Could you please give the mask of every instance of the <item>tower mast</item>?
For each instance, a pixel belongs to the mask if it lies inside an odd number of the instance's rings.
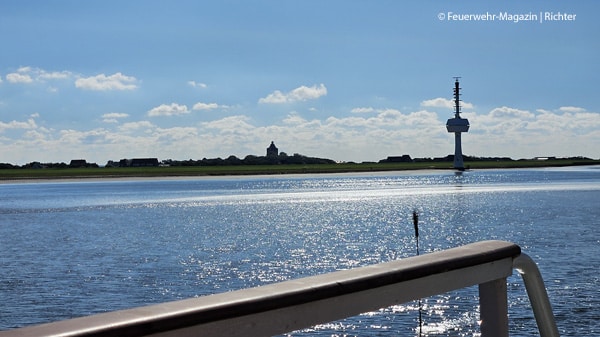
[[[460,77],[454,77],[455,81],[454,93],[455,111],[455,118],[460,118],[460,92],[459,81]]]
[[[454,96],[454,101],[455,113],[454,118],[448,119],[446,126],[448,132],[455,134],[455,144],[454,159],[453,168],[460,170],[464,170],[464,166],[462,154],[461,135],[462,132],[468,132],[469,128],[469,124],[468,119],[460,118],[460,90],[459,81],[460,77],[455,77]]]

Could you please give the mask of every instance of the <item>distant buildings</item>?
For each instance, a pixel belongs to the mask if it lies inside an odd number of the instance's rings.
[[[89,163],[84,159],[75,159],[71,160],[68,166],[68,167],[73,168],[82,168],[93,167],[97,167],[99,166],[95,163]]]
[[[74,168],[85,167],[87,166],[87,163],[85,159],[74,159],[70,161],[69,166],[70,167]]]
[[[382,163],[408,163],[413,162],[413,160],[410,156],[405,154],[406,155],[398,156],[389,156],[385,159],[380,160],[379,162]]]
[[[159,167],[159,162],[157,158],[134,158],[132,159],[121,159],[118,163],[111,160],[107,162],[106,167]]]

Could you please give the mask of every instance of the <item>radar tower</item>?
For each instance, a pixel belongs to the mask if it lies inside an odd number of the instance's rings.
[[[458,170],[465,170],[464,166],[462,153],[461,136],[461,132],[468,132],[470,126],[468,120],[460,117],[461,108],[460,103],[460,90],[459,81],[460,77],[454,77],[455,81],[454,92],[454,103],[455,113],[454,118],[448,119],[446,126],[448,133],[455,133],[455,146],[453,167]]]

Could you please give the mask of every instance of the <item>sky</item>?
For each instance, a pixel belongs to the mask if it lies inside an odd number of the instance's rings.
[[[463,153],[470,156],[525,158],[552,156],[600,158],[600,4],[594,1],[517,0],[499,1],[391,1],[316,0],[294,1],[268,0],[242,1],[125,1],[1,0],[0,11],[0,163],[65,162],[78,158],[103,165],[109,160],[145,157],[180,160],[265,154],[272,140],[282,152],[343,161],[377,161],[389,156],[442,157],[454,152],[454,135],[446,132],[445,121],[453,116],[452,99],[455,75],[461,77],[462,118],[469,118],[470,131],[462,136]]]

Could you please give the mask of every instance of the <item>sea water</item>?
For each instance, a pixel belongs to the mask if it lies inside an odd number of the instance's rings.
[[[482,240],[507,240],[517,244],[539,264],[562,336],[600,335],[600,166],[543,169],[480,170],[457,173],[450,171],[430,171],[357,174],[120,180],[33,182],[0,184],[0,331],[9,329],[114,310],[201,296],[409,257],[416,254],[412,214],[415,209],[420,214],[420,249],[422,254]],[[410,302],[288,334],[295,336],[414,336],[418,328],[418,303]],[[475,336],[479,335],[478,288],[470,287],[421,300],[424,334],[431,336]],[[537,329],[521,277],[516,272],[508,278],[509,319],[511,335],[535,336]]]

